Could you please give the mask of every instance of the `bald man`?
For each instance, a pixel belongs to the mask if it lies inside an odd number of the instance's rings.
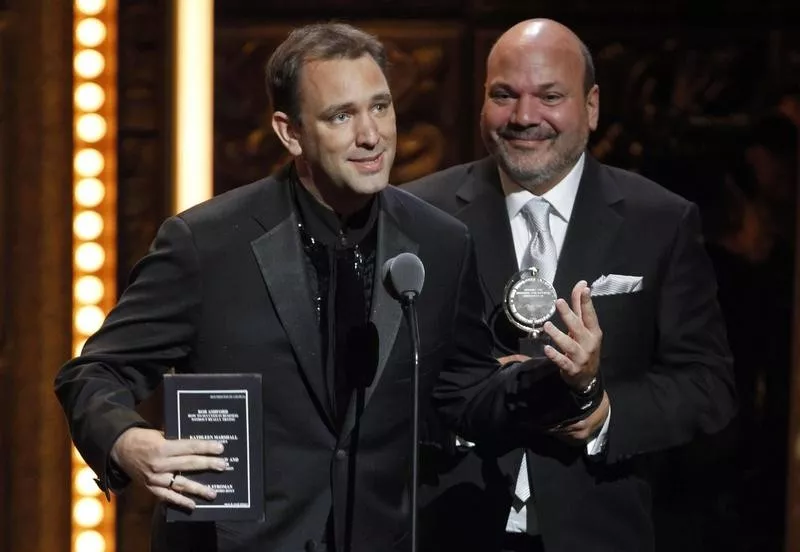
[[[516,272],[534,265],[542,278],[550,278],[559,298],[558,314],[543,327],[554,343],[544,351],[577,393],[600,380],[605,388],[604,405],[587,419],[566,427],[533,429],[524,434],[499,436],[492,442],[469,443],[453,435],[442,441],[436,463],[425,463],[423,523],[426,550],[640,552],[654,550],[650,483],[644,459],[653,453],[670,449],[725,428],[735,411],[731,358],[716,294],[716,282],[701,239],[697,207],[642,176],[600,164],[586,151],[589,134],[597,127],[600,95],[589,50],[571,30],[552,20],[528,20],[512,27],[496,42],[488,58],[481,129],[490,157],[451,168],[409,184],[405,188],[462,220],[474,238],[487,318],[494,332],[495,355],[501,357],[518,353],[519,335],[503,312],[504,287]],[[580,297],[589,293],[599,322],[596,326],[581,311]],[[563,329],[575,338],[573,344],[562,350]],[[577,331],[564,322],[581,320]]]

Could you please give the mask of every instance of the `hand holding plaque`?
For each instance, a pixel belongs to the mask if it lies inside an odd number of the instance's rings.
[[[214,441],[224,445],[223,458],[228,466],[222,472],[208,471],[182,474],[170,482],[170,488],[177,481],[191,480],[215,492],[215,496],[207,502],[198,501],[190,511],[169,507],[166,515],[167,521],[187,521],[260,520],[264,519],[263,484],[263,454],[262,441],[263,429],[260,374],[206,374],[166,374],[164,378],[164,408],[165,436],[169,439],[207,441]]]
[[[527,334],[519,340],[519,353],[534,358],[541,358],[545,356],[543,350],[545,345],[550,343],[550,338],[542,329],[545,322],[551,318],[556,311],[557,294],[551,283],[544,279],[540,278],[536,266],[518,271],[505,286],[503,307],[508,320],[516,327]]]

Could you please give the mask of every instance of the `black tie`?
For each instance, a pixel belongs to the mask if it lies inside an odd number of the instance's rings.
[[[364,255],[364,249],[359,245],[349,246],[346,239],[341,236],[334,253],[334,321],[333,330],[335,335],[334,350],[334,404],[338,422],[343,420],[354,391],[368,387],[373,379],[377,362],[377,335],[374,328],[369,321],[369,300],[372,284],[372,255]],[[369,251],[369,238],[364,244]]]

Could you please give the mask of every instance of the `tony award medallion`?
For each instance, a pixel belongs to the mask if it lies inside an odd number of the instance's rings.
[[[538,268],[532,267],[518,272],[510,279],[505,288],[503,306],[506,316],[513,325],[528,334],[519,340],[519,353],[534,358],[544,357],[543,348],[549,341],[549,336],[543,332],[542,327],[547,320],[555,313],[557,296],[555,289],[550,282],[538,277]]]

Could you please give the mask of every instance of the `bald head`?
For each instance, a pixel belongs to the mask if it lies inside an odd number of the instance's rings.
[[[487,60],[487,75],[491,73],[494,67],[510,56],[518,56],[522,52],[530,51],[538,49],[558,49],[569,55],[571,54],[579,58],[583,66],[583,81],[584,93],[588,93],[595,84],[595,68],[591,54],[587,46],[571,29],[556,21],[548,19],[532,19],[518,23],[503,33],[493,46]]]
[[[597,128],[599,104],[599,88],[594,83],[594,71],[588,50],[573,32],[557,22],[543,19],[526,21],[516,25],[503,34],[493,47],[488,58],[484,102],[481,114],[481,133],[488,150],[498,163],[505,188],[507,183],[515,184],[538,195],[557,185],[576,164],[586,148],[590,132]]]

